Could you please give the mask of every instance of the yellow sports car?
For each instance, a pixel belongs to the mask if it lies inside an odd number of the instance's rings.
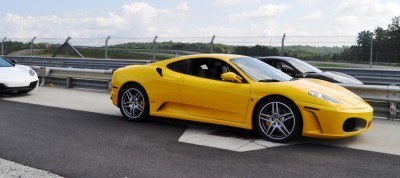
[[[355,94],[344,88],[335,84],[315,79],[299,79],[293,78],[263,62],[247,56],[224,54],[200,54],[180,57],[157,62],[146,65],[134,65],[118,69],[113,73],[111,98],[114,105],[118,106],[123,116],[127,119],[133,121],[141,121],[153,116],[158,116],[217,124],[248,129],[256,129],[265,139],[275,142],[286,142],[300,136],[327,138],[341,138],[359,134],[370,128],[373,114],[373,109],[365,101]]]

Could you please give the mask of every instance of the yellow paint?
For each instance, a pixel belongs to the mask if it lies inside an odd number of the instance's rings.
[[[198,55],[183,56],[146,65],[137,65],[124,67],[115,71],[112,78],[112,88],[111,97],[114,105],[118,106],[119,93],[125,84],[132,82],[140,84],[146,91],[149,97],[150,105],[150,115],[224,125],[248,129],[253,129],[253,111],[257,103],[266,96],[277,95],[283,96],[291,100],[296,104],[300,111],[303,119],[303,136],[327,138],[337,138],[351,136],[359,134],[370,128],[369,125],[372,118],[373,108],[355,94],[344,88],[335,84],[320,80],[314,79],[301,79],[293,81],[283,82],[269,82],[269,83],[253,81],[238,68],[229,61],[233,58],[242,58],[246,56],[222,54],[202,54]],[[179,73],[168,69],[166,65],[179,60],[198,58],[203,58],[205,57],[223,60],[238,71],[243,78],[243,83],[207,79]],[[368,125],[366,129],[355,132],[345,132],[341,129],[345,119],[352,117],[362,118],[367,121]],[[335,104],[313,97],[308,94],[309,91],[317,91],[339,100],[342,104]],[[156,70],[158,68],[162,69],[163,76],[159,75]],[[318,111],[303,108],[306,107],[319,108]],[[230,79],[234,79],[231,73],[224,78]]]

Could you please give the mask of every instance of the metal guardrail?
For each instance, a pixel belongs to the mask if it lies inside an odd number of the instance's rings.
[[[11,59],[15,59],[19,63],[30,66],[39,66],[56,67],[73,68],[96,69],[115,69],[129,65],[134,65],[147,64],[155,61],[150,60],[146,60],[117,59],[87,59],[65,58],[57,58],[35,57],[9,57],[9,56],[5,58]],[[319,69],[326,71],[333,71],[342,72],[352,76],[358,79],[364,83],[370,85],[396,85],[400,86],[400,70],[390,69],[380,69],[358,68],[346,68],[326,67],[322,67]]]
[[[72,68],[95,69],[115,69],[123,67],[129,65],[139,65],[148,64],[154,61],[148,60],[142,60],[124,59],[120,59],[116,60],[112,59],[91,59],[87,58],[83,59],[79,58],[62,58],[40,57],[13,57],[7,56],[4,58],[10,59],[14,59],[18,61],[18,63],[30,66],[40,66],[55,67]]]
[[[345,73],[354,77],[360,80],[366,84],[375,85],[400,85],[400,70],[392,69],[381,69],[359,68],[347,68],[327,67],[322,67],[318,68],[324,71],[333,71]]]
[[[112,74],[112,70],[90,69],[62,68],[56,67],[34,67],[40,77],[43,78],[45,83],[50,84],[50,83],[57,86],[64,86],[68,88],[76,87],[81,88],[101,90],[110,90],[110,83]],[[357,94],[372,105],[374,108],[374,116],[396,120],[400,118],[400,87],[396,86],[387,86],[365,85],[358,85],[340,84],[344,87]]]
[[[376,117],[377,116],[388,118],[395,120],[400,119],[400,86],[389,86],[367,85],[356,85],[342,84],[340,85],[350,90],[358,95],[365,100],[374,107]]]
[[[63,86],[67,88],[74,88],[72,87],[81,88],[101,90],[110,90],[110,83],[112,75],[112,69],[107,70],[99,69],[84,69],[70,68],[50,67],[46,67],[34,66],[33,68],[38,74],[41,79],[41,85],[48,84],[52,86],[54,85],[59,86]]]

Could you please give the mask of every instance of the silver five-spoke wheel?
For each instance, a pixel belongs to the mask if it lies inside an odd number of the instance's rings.
[[[121,92],[120,99],[120,109],[125,118],[132,121],[137,121],[146,119],[148,116],[148,100],[147,95],[143,88],[141,86],[132,84],[125,87],[124,88]]]
[[[272,102],[264,106],[259,115],[259,119],[261,120],[259,123],[262,130],[265,134],[266,135],[274,139],[282,139],[286,137],[292,133],[295,127],[294,116],[294,115],[291,109],[286,105],[280,102]]]
[[[286,99],[280,98],[273,98],[262,102],[259,106],[255,118],[256,123],[256,127],[261,134],[267,139],[271,141],[280,142],[284,142],[288,141],[294,137],[294,136],[298,135],[301,128],[301,117],[300,113],[297,108],[293,103]]]
[[[123,98],[122,103],[123,110],[126,115],[131,118],[138,118],[143,112],[145,103],[143,95],[141,94],[139,90],[132,88],[125,91],[122,98]]]

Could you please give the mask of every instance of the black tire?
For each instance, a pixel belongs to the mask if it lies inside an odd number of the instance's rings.
[[[33,90],[30,90],[26,91],[17,91],[18,94],[26,94],[32,91]]]
[[[125,119],[131,121],[143,121],[149,119],[149,101],[148,96],[145,90],[140,85],[136,84],[130,84],[121,89],[121,90],[119,94],[119,104],[118,104],[121,112]],[[131,99],[128,98],[133,98]]]
[[[269,141],[281,143],[289,142],[295,138],[301,136],[302,132],[302,117],[300,112],[296,105],[291,101],[285,98],[281,97],[273,97],[260,101],[255,110],[253,118],[254,120],[254,125],[258,133],[264,138]],[[274,112],[274,108],[278,108],[278,112]]]

